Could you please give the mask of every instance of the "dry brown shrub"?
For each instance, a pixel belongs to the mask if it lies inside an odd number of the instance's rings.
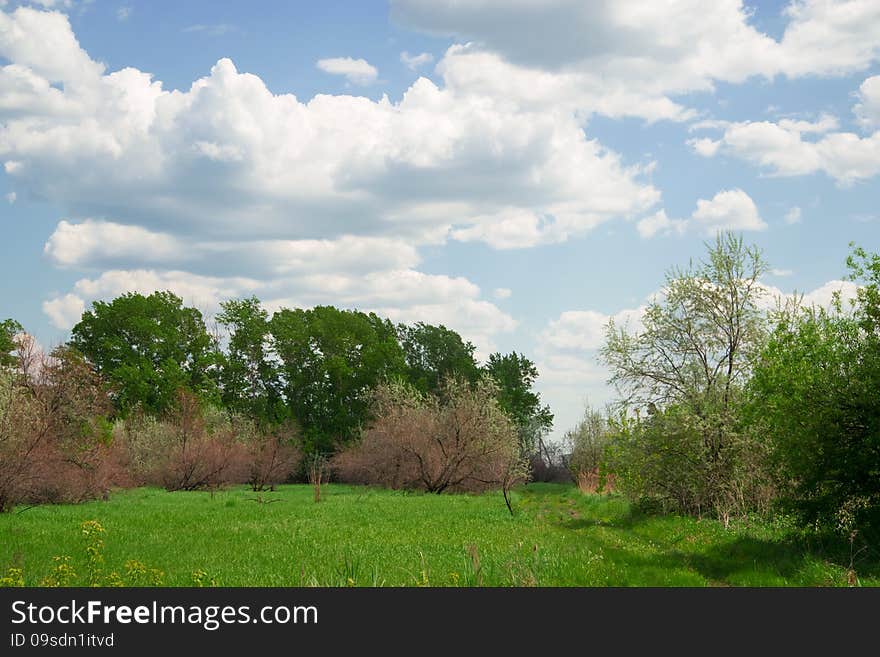
[[[597,467],[589,471],[581,471],[577,473],[576,479],[578,488],[581,492],[586,494],[605,493],[610,493],[614,491],[614,479],[615,477],[613,473],[605,473],[604,478]]]
[[[285,482],[297,469],[302,459],[302,453],[295,441],[298,434],[292,427],[285,427],[277,429],[257,431],[247,442],[246,450],[249,464],[249,478],[248,483],[254,492],[266,490],[274,490],[275,486]]]
[[[447,491],[474,492],[502,488],[507,491],[512,484],[527,477],[527,464],[520,454],[516,429],[497,404],[494,385],[486,380],[472,386],[464,381],[452,379],[446,381],[438,396],[423,396],[403,384],[387,384],[375,391],[376,421],[364,432],[361,442],[338,455],[334,460],[335,471],[341,480],[354,483],[375,484],[390,488],[416,489],[437,493]]]
[[[32,337],[23,335],[17,337],[17,368],[4,368],[0,373],[0,510],[6,510],[16,503],[75,502],[106,496],[111,487],[127,484],[118,449],[113,445],[111,426],[106,417],[112,408],[104,382],[76,351],[62,346],[47,354],[40,350]]]
[[[197,397],[187,391],[179,391],[175,408],[161,420],[136,412],[115,427],[116,442],[124,448],[125,466],[135,484],[162,486],[169,490],[213,490],[230,484],[248,484],[254,491],[273,490],[275,486],[286,481],[297,470],[302,458],[298,443],[299,434],[295,426],[264,428],[241,416],[228,414],[220,409],[203,406]]]
[[[242,483],[248,479],[248,463],[247,450],[230,427],[222,427],[209,432],[199,398],[186,391],[178,391],[176,407],[165,422],[170,438],[166,444],[166,451],[160,462],[160,476],[162,484],[168,491],[185,490],[212,490],[234,483]]]

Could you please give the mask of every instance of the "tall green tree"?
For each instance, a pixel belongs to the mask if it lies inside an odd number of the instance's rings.
[[[439,391],[445,379],[452,377],[473,383],[477,381],[480,375],[480,369],[474,357],[475,346],[468,341],[464,341],[458,333],[441,325],[437,326],[419,322],[413,325],[398,325],[398,336],[405,356],[408,380],[419,392],[435,394]]]
[[[262,422],[273,424],[283,421],[288,414],[286,405],[282,395],[279,366],[274,354],[268,314],[255,296],[250,298],[231,300],[221,303],[222,312],[217,315],[217,321],[229,331],[228,348],[223,356],[220,376],[221,396],[224,406],[229,409],[244,413]]]
[[[15,336],[23,331],[21,324],[11,318],[0,322],[0,367],[9,367],[15,365],[16,359],[13,352],[16,350]]]
[[[696,264],[692,263],[686,268],[673,268],[667,275],[662,297],[649,303],[642,320],[643,330],[636,332],[609,323],[601,356],[612,372],[612,381],[625,396],[626,400],[640,406],[683,403],[699,415],[703,415],[718,403],[724,409],[728,408],[735,392],[746,380],[751,362],[766,333],[766,317],[759,304],[765,292],[758,279],[768,268],[757,247],[745,246],[741,238],[729,233],[718,234],[714,244],[707,244],[707,258]]]
[[[513,352],[508,354],[492,353],[483,369],[486,374],[493,379],[498,388],[498,404],[514,423],[520,437],[520,446],[523,454],[530,455],[534,453],[542,436],[552,427],[553,415],[549,407],[541,403],[540,395],[532,390],[538,376],[538,370],[534,363],[523,355]]]
[[[162,413],[173,407],[178,389],[188,390],[206,399],[215,399],[217,395],[216,376],[217,350],[216,340],[208,333],[200,310],[183,306],[183,300],[169,291],[157,291],[147,296],[137,293],[124,294],[109,302],[96,301],[72,330],[70,344],[87,357],[97,370],[112,385],[115,409],[123,415],[137,406],[150,413]]]
[[[275,313],[269,324],[276,352],[282,363],[281,370],[284,394],[293,416],[302,426],[307,449],[317,452],[330,452],[335,444],[349,442],[370,418],[369,392],[380,382],[391,377],[403,377],[405,373],[405,359],[392,323],[371,313],[338,309],[331,306],[319,306],[310,310],[296,309],[283,309]]]
[[[740,512],[748,497],[761,488],[743,469],[750,452],[738,430],[741,393],[766,334],[767,321],[759,303],[765,291],[758,280],[767,268],[759,249],[744,244],[741,237],[725,232],[706,245],[706,258],[685,268],[674,268],[668,273],[662,295],[647,306],[639,332],[609,324],[601,354],[627,406],[648,410],[646,419],[621,424],[615,451],[622,484],[638,497],[657,497],[666,507],[685,512],[701,513],[713,509],[726,517],[734,506]]]

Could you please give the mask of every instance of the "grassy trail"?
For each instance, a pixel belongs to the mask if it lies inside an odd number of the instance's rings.
[[[126,561],[133,559],[163,572],[163,585],[192,586],[194,572],[201,571],[200,581],[229,586],[426,586],[510,585],[567,586],[846,585],[851,578],[846,554],[823,557],[789,535],[785,528],[765,523],[735,523],[727,531],[716,521],[640,515],[618,496],[585,496],[571,486],[531,485],[515,493],[516,517],[510,517],[499,494],[479,496],[411,494],[338,485],[327,486],[320,504],[313,503],[311,487],[293,485],[260,495],[241,488],[217,493],[169,493],[154,488],[117,492],[110,500],[76,505],[42,506],[0,516],[0,573],[13,566],[23,569],[25,585],[38,585],[52,569],[54,556],[67,556],[81,586],[88,568],[80,523],[96,519],[105,528],[102,571],[124,573]],[[875,562],[855,565],[859,585],[880,585],[880,569]]]

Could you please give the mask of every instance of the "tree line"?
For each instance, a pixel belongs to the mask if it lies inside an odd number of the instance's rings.
[[[210,488],[233,482],[247,482],[259,490],[298,475],[321,479],[325,468],[348,480],[440,491],[503,487],[526,476],[525,463],[552,422],[552,413],[532,389],[538,373],[534,363],[520,353],[492,353],[484,364],[476,362],[474,345],[449,328],[422,323],[396,325],[376,314],[325,306],[308,309],[280,309],[270,316],[257,297],[224,301],[212,331],[199,311],[167,290],[150,294],[128,293],[109,301],[95,301],[72,329],[69,342],[44,355],[13,319],[0,323],[0,449],[0,509],[18,502],[77,500],[102,495],[113,485],[160,484],[171,490]],[[397,475],[392,481],[376,474],[392,452],[387,438],[376,450],[376,435],[395,434]],[[405,412],[417,409],[419,423]]]

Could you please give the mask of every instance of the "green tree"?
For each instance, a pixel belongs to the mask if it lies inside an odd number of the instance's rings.
[[[11,318],[0,322],[0,367],[10,367],[16,365],[16,358],[14,354],[16,349],[15,336],[23,331],[21,324]]]
[[[855,312],[860,321],[861,328],[866,334],[880,337],[880,254],[869,254],[866,250],[851,243],[852,252],[847,259],[847,265],[850,271],[849,279],[860,284],[857,290],[857,297],[855,303]]]
[[[420,322],[413,325],[398,325],[398,337],[405,356],[408,380],[420,392],[433,394],[439,391],[445,379],[449,377],[462,378],[471,383],[476,382],[481,374],[474,356],[475,347],[472,343],[464,341],[458,333],[442,325],[436,326]]]
[[[122,415],[137,406],[150,413],[161,413],[173,407],[178,389],[188,390],[206,399],[216,399],[217,389],[215,380],[217,357],[216,341],[208,334],[201,314],[197,309],[183,306],[182,300],[169,291],[157,291],[147,296],[137,293],[124,294],[109,302],[96,301],[72,330],[71,345],[81,352],[112,385],[115,408]]]
[[[817,308],[795,308],[781,314],[777,325],[761,355],[749,386],[749,417],[755,433],[766,442],[783,502],[800,513],[805,523],[848,533],[867,528],[880,529],[880,350],[880,257],[855,248],[848,261],[852,279],[862,283],[852,312],[844,308],[838,297],[832,312]]]
[[[319,306],[310,310],[296,309],[281,309],[269,321],[276,352],[282,363],[281,370],[284,394],[293,416],[302,426],[307,450],[314,452],[330,452],[336,442],[346,443],[355,437],[359,429],[369,418],[369,392],[380,382],[390,377],[403,377],[405,370],[404,356],[392,323],[373,314],[338,309],[331,306]]]
[[[498,402],[501,409],[510,417],[517,429],[520,440],[520,447],[524,455],[533,455],[542,436],[552,427],[553,415],[549,407],[541,404],[540,395],[532,390],[534,384],[538,376],[538,371],[534,363],[523,355],[513,352],[509,354],[492,353],[483,369],[494,381],[498,388]]]
[[[714,245],[707,244],[709,258],[686,269],[674,268],[667,275],[663,295],[649,304],[642,320],[643,330],[631,334],[627,328],[609,324],[600,356],[612,370],[612,381],[625,396],[625,400],[638,406],[682,403],[702,417],[720,402],[722,410],[728,407],[736,390],[747,379],[750,363],[765,334],[766,319],[758,304],[765,293],[758,279],[768,268],[756,247],[745,247],[741,239],[726,232],[718,236]]]
[[[569,464],[572,474],[576,477],[582,473],[598,472],[603,463],[610,432],[607,417],[587,404],[582,418],[575,427],[566,431],[562,440],[570,451]]]
[[[221,396],[224,406],[231,410],[243,413],[259,421],[276,424],[284,420],[287,415],[287,409],[281,390],[279,365],[274,357],[268,314],[255,296],[245,299],[225,301],[221,305],[222,311],[216,318],[229,332],[229,341],[227,350],[223,357],[220,376]]]
[[[714,244],[707,244],[707,259],[683,269],[674,267],[667,276],[662,297],[649,303],[642,320],[642,330],[634,332],[610,322],[600,354],[612,373],[611,380],[624,396],[624,405],[648,410],[648,417],[627,425],[615,454],[620,472],[641,473],[638,478],[620,482],[637,496],[659,497],[680,511],[701,513],[712,508],[725,515],[734,507],[741,509],[756,489],[749,477],[748,491],[743,491],[742,464],[749,449],[738,430],[740,397],[755,356],[766,335],[766,315],[758,305],[764,291],[758,280],[767,267],[758,249],[745,246],[741,238],[727,233],[718,235]],[[654,467],[672,454],[681,468]]]

